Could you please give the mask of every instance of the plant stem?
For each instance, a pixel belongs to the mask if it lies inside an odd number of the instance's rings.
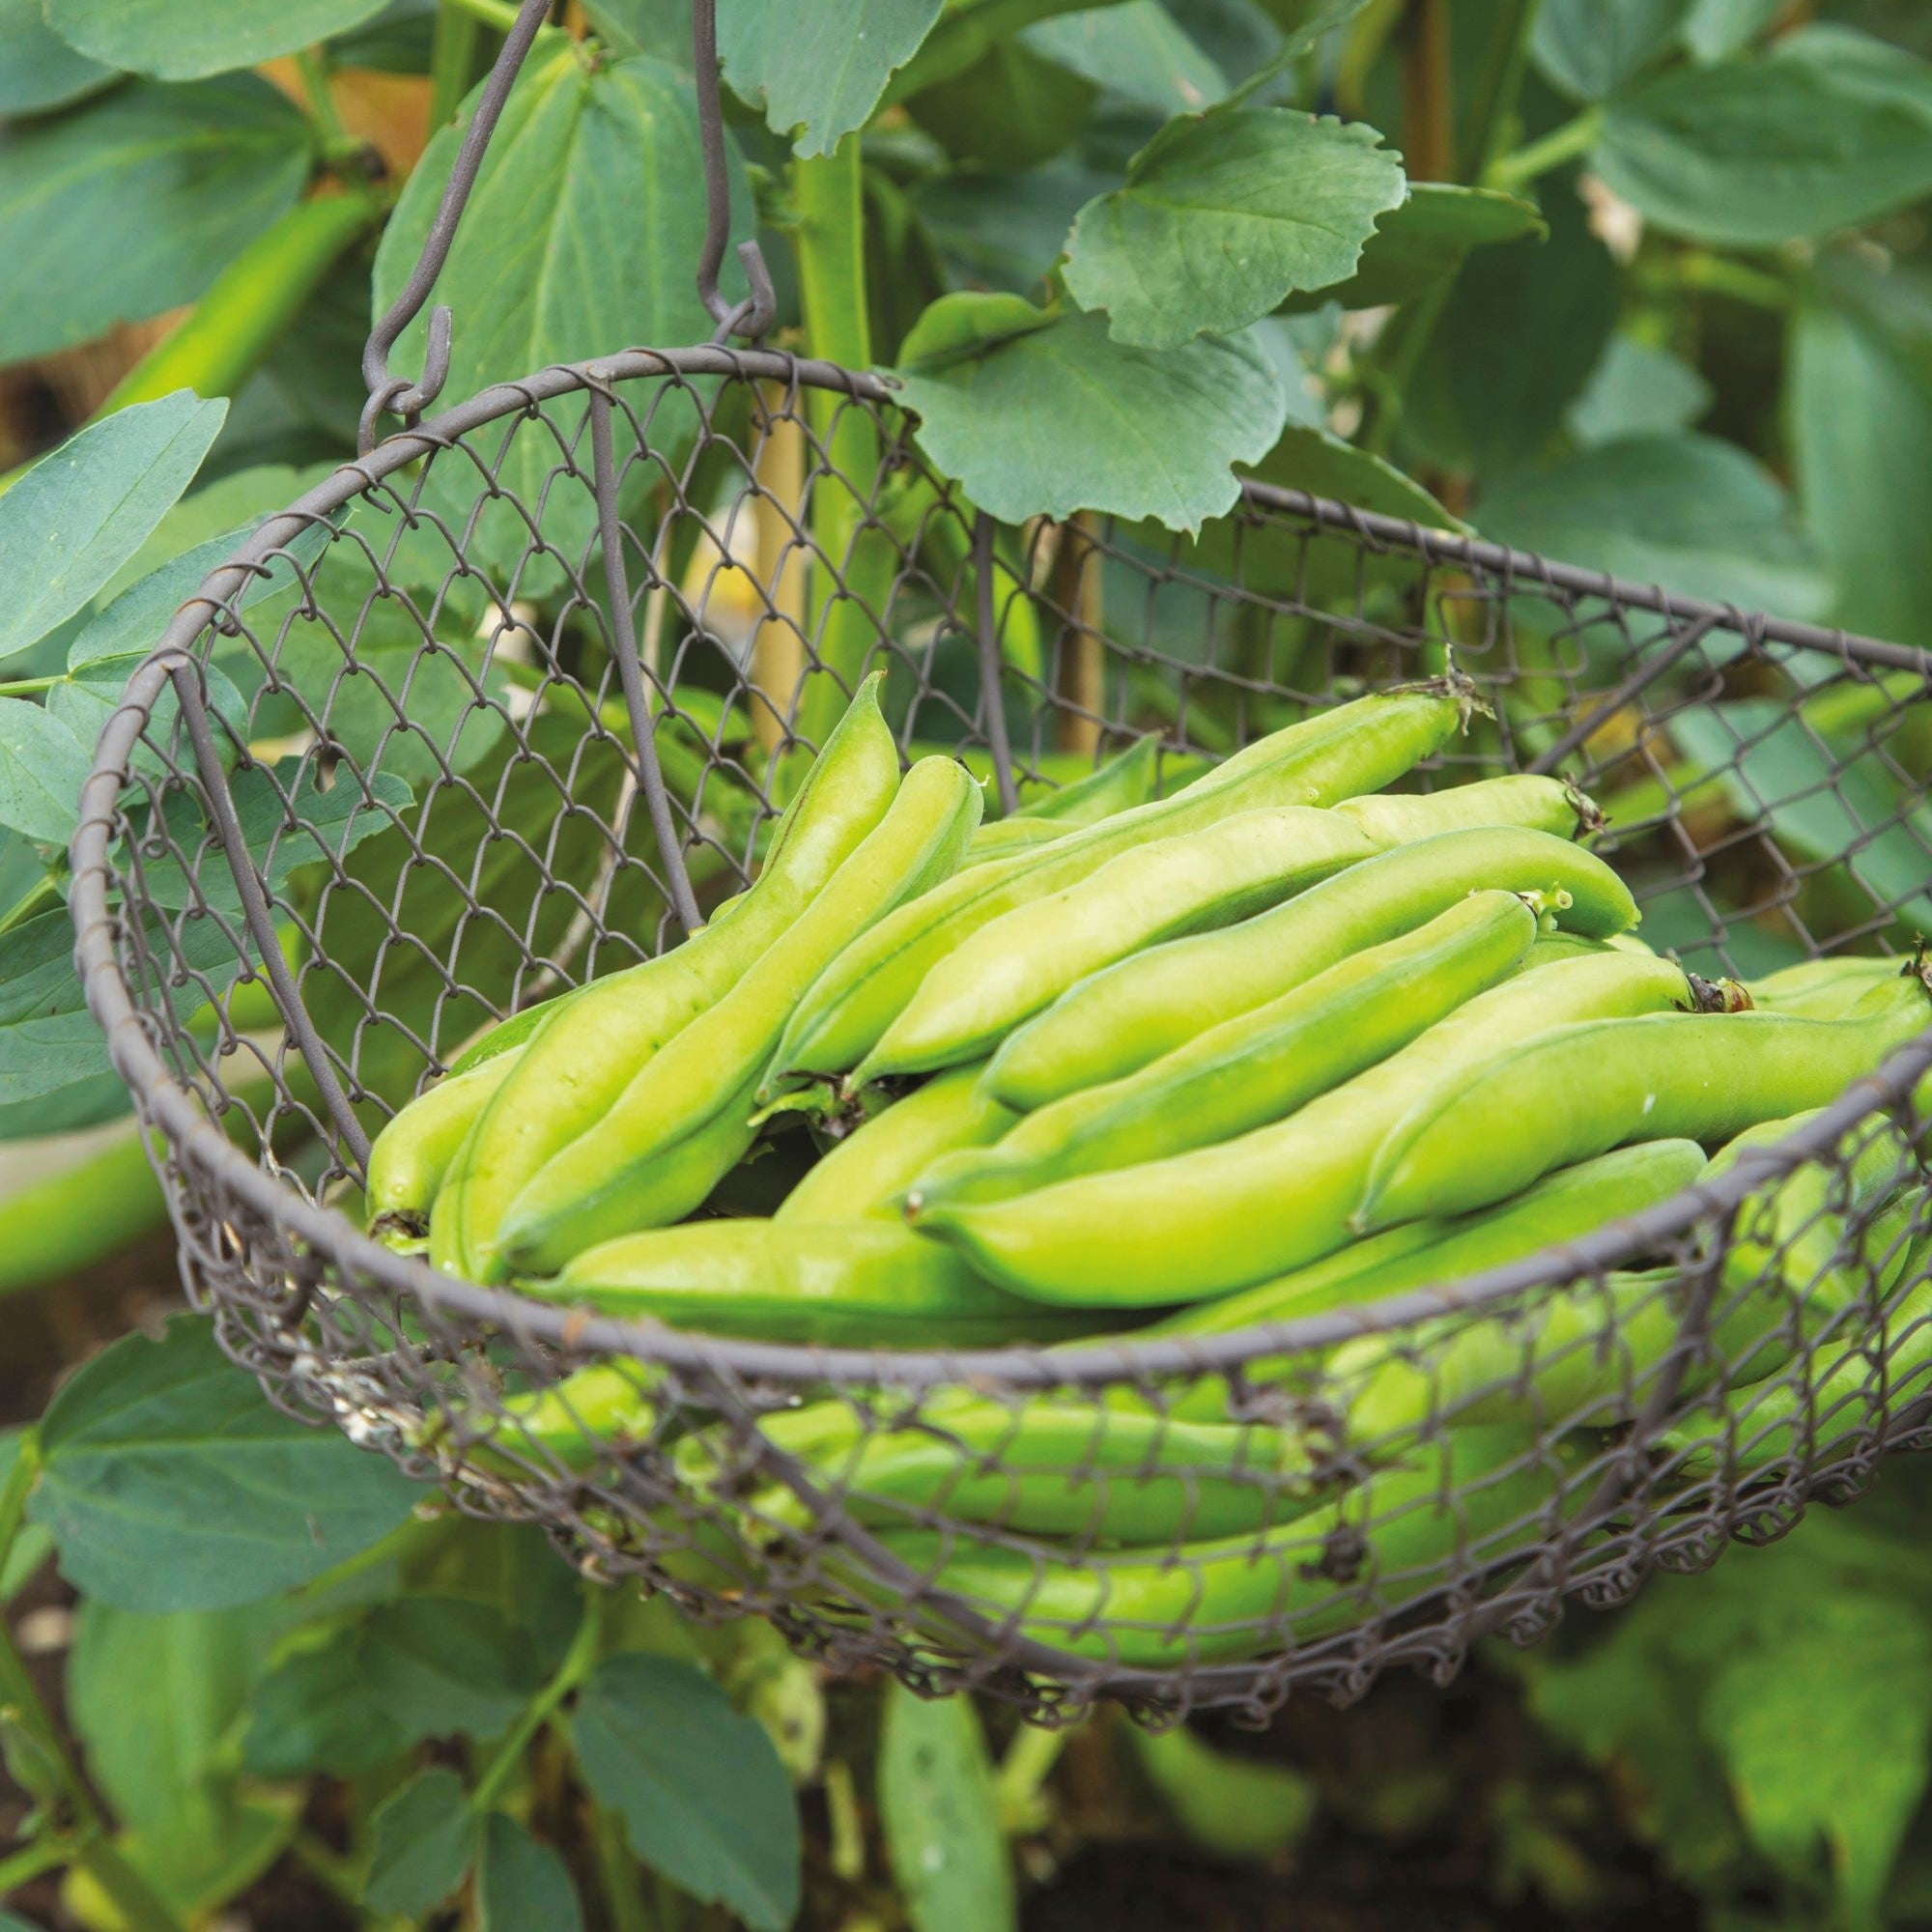
[[[450,0],[440,0],[433,26],[430,77],[431,85],[428,125],[432,133],[450,121],[470,86],[475,71],[482,28],[478,20]]]
[[[34,915],[46,900],[57,897],[59,893],[59,874],[49,871],[0,918],[0,935],[4,935]]]
[[[1041,1788],[1063,1751],[1071,1732],[1069,1727],[1051,1729],[1023,1723],[1015,1735],[998,1768],[994,1781],[1001,1826],[1010,1833],[1037,1830],[1041,1820]]]
[[[1408,14],[1402,66],[1404,94],[1404,146],[1407,170],[1412,179],[1446,181],[1454,169],[1453,94],[1448,0],[1419,0]]]
[[[1505,0],[1492,38],[1488,60],[1466,134],[1459,154],[1457,178],[1467,183],[1485,179],[1511,132],[1527,70],[1530,43],[1542,0]]]
[[[471,1806],[480,1813],[488,1810],[520,1763],[534,1735],[583,1679],[595,1661],[602,1634],[604,1603],[600,1586],[586,1582],[584,1607],[576,1635],[553,1676],[529,1701],[477,1781],[471,1795]]]
[[[11,1857],[0,1861],[0,1899],[10,1898],[19,1889],[44,1873],[71,1861],[80,1848],[76,1841],[56,1833],[31,1842]]]
[[[464,14],[489,28],[506,34],[516,25],[519,9],[508,0],[440,0],[443,7]]]
[[[37,1431],[31,1428],[23,1433],[4,1489],[0,1491],[0,1570],[4,1570],[24,1518],[25,1505],[40,1471],[41,1462]]]
[[[1792,309],[1799,298],[1792,284],[1776,274],[1704,249],[1685,249],[1639,270],[1639,278],[1645,281],[1701,293],[1716,294],[1779,314]]]
[[[312,1832],[299,1829],[290,1842],[289,1849],[296,1861],[343,1902],[353,1908],[359,1903],[361,1889],[360,1877],[352,1861],[335,1851]]]
[[[41,694],[70,681],[69,673],[61,673],[41,677],[0,682],[0,697],[27,696]]]
[[[310,46],[299,51],[294,56],[297,73],[302,89],[310,120],[324,143],[325,151],[345,152],[357,145],[344,126],[332,95],[327,57],[319,46]]]
[[[640,1885],[640,1866],[631,1851],[622,1820],[603,1806],[592,1804],[592,1849],[600,1886],[608,1911],[611,1932],[653,1932]]]
[[[1586,152],[1594,144],[1603,126],[1603,109],[1592,106],[1539,140],[1493,160],[1484,175],[1484,185],[1512,190],[1529,184]]]

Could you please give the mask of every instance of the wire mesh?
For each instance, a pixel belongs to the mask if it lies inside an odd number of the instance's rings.
[[[1261,1721],[1296,1688],[1348,1699],[1397,1662],[1447,1678],[1481,1634],[1533,1640],[1570,1600],[1620,1603],[1656,1568],[1690,1569],[1868,1483],[1883,1452],[1923,1441],[1932,1393],[1932,1217],[1921,1171],[1932,1037],[1729,1170],[1588,1235],[1462,1282],[1419,1276],[1385,1298],[1246,1331],[947,1352],[804,1347],[680,1333],[447,1279],[362,1236],[355,1208],[370,1135],[497,1017],[653,954],[753,876],[785,760],[863,668],[885,667],[888,713],[904,752],[953,749],[1020,801],[1147,734],[1180,770],[1367,688],[1460,665],[1491,706],[1420,783],[1491,771],[1561,770],[1610,811],[1603,843],[1644,904],[1647,933],[1707,975],[1909,947],[1930,909],[1932,680],[1921,653],[1723,611],[1258,485],[1199,541],[1099,518],[995,531],[928,468],[883,384],[771,353],[716,347],[544,370],[389,440],[269,525],[175,621],[102,732],[75,847],[74,913],[90,1001],[156,1145],[189,1293],[276,1401],[392,1456],[474,1514],[537,1521],[587,1571],[640,1578],[701,1616],[759,1613],[838,1668],[882,1663],[923,1690],[977,1686],[1054,1721],[1110,1696],[1152,1721],[1217,1705]],[[784,1136],[711,1207],[764,1211],[797,1170],[803,1144]],[[266,980],[284,1026],[239,1031],[229,995]],[[853,416],[882,455],[861,474],[834,464]]]

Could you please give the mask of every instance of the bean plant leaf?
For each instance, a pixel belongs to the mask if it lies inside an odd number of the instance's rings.
[[[18,698],[0,700],[0,824],[50,844],[65,845],[78,823],[78,796],[90,767],[87,752],[69,725],[35,702]]]
[[[1523,473],[1483,497],[1476,515],[1486,536],[1640,583],[1661,583],[1683,595],[1798,616],[1820,615],[1830,594],[1777,482],[1739,447],[1703,435],[1630,438],[1571,456],[1538,470]]]
[[[372,1819],[373,1844],[362,1901],[373,1911],[417,1918],[429,1912],[456,1889],[469,1869],[479,1844],[482,1821],[471,1807],[460,1776],[444,1767],[435,1767],[421,1773],[379,1805]]]
[[[1830,564],[1833,589],[1832,618],[1849,629],[1908,643],[1932,642],[1932,556],[1923,538],[1932,522],[1932,478],[1924,461],[1932,442],[1932,383],[1872,327],[1832,310],[1812,307],[1801,315],[1795,332],[1789,394],[1791,436],[1799,494],[1805,520]]]
[[[939,17],[943,0],[813,0],[808,12],[780,0],[722,0],[717,13],[721,67],[734,93],[750,104],[762,107],[774,131],[796,135],[795,152],[807,156],[830,154],[843,136],[866,125],[895,72],[912,59]]]
[[[1097,91],[1080,76],[1035,54],[1019,40],[996,41],[978,63],[907,99],[905,111],[957,161],[1026,171],[1053,157],[1079,136]],[[1058,253],[1060,237],[1056,237],[1048,260]]]
[[[1770,246],[1866,222],[1932,192],[1932,68],[1902,52],[1857,35],[1815,29],[1783,43],[1772,57],[1665,74],[1611,104],[1590,158],[1606,185],[1659,230],[1719,245]]]
[[[1002,1833],[992,1768],[980,1717],[969,1697],[923,1699],[895,1681],[884,1701],[876,1796],[888,1858],[914,1932],[1009,1932],[1018,1923],[1011,1860]]]
[[[202,402],[185,388],[152,403],[127,408],[83,430],[33,467],[0,497],[0,578],[10,588],[0,611],[0,661],[18,654],[76,612],[128,562],[187,486],[222,425],[228,408],[224,401]]]
[[[1575,100],[1595,101],[1607,98],[1675,41],[1690,12],[1692,0],[1545,0],[1536,16],[1531,43],[1532,57],[1539,71],[1557,90]]]
[[[256,1601],[321,1574],[387,1533],[407,1517],[419,1492],[385,1460],[354,1447],[335,1431],[310,1427],[272,1407],[252,1378],[223,1355],[207,1321],[178,1317],[156,1342],[131,1335],[96,1356],[58,1391],[41,1425],[43,1472],[28,1508],[54,1535],[63,1573],[82,1592],[120,1608],[153,1611],[220,1608]]]
[[[1715,393],[1698,370],[1672,353],[1621,331],[1613,335],[1589,383],[1565,414],[1565,426],[1575,441],[1589,446],[1632,436],[1665,435],[1689,429],[1710,410]]]
[[[492,1813],[485,1826],[476,1877],[476,1932],[582,1932],[582,1908],[567,1866],[555,1850],[535,1840],[507,1813]]]
[[[453,399],[550,364],[588,358],[627,343],[683,344],[709,339],[713,327],[693,282],[706,222],[700,148],[689,76],[647,55],[609,64],[558,34],[540,41],[504,109],[436,292],[457,316],[447,394]],[[584,405],[575,400],[548,405],[545,421],[524,423],[506,431],[485,432],[496,480],[542,519],[542,536],[564,555],[581,556],[595,533],[595,506],[586,483],[553,479],[560,462],[557,438],[574,438]],[[456,124],[438,132],[405,188],[378,250],[373,289],[375,313],[386,311],[413,268],[477,98],[473,94]],[[522,557],[532,542],[525,515],[506,502],[477,506],[482,478],[475,463],[455,450],[439,459],[424,481],[423,501],[458,531],[477,520],[465,550],[471,563],[507,565]],[[668,397],[652,417],[654,461],[675,463],[677,443],[696,427],[690,402]],[[750,232],[750,198],[741,167],[727,142],[736,239]],[[395,366],[421,368],[427,324],[420,317],[401,339]],[[541,570],[557,568],[540,557],[522,573],[521,594],[533,595]],[[627,454],[621,417],[617,462]]]
[[[1401,205],[1406,189],[1400,160],[1365,124],[1315,118],[1289,109],[1233,109],[1175,119],[1133,159],[1124,186],[1087,205],[1077,217],[1068,243],[1067,287],[1084,308],[1107,310],[1114,338],[1141,348],[1175,348],[1205,332],[1231,334],[1271,310],[1292,293],[1327,288],[1352,274],[1378,217]]]
[[[1035,513],[1063,518],[1082,508],[1154,519],[1169,527],[1190,529],[1229,508],[1239,495],[1233,465],[1259,460],[1273,444],[1287,416],[1280,374],[1264,352],[1246,341],[1206,338],[1161,354],[1112,340],[1102,315],[1040,311],[1015,297],[954,295],[934,302],[908,336],[901,353],[905,402],[923,420],[922,442],[940,468],[961,482],[970,497],[1003,522],[1017,523]]]
[[[1406,199],[1379,217],[1352,275],[1316,291],[1292,294],[1283,305],[1290,313],[1317,309],[1331,301],[1354,309],[1395,305],[1427,291],[1454,271],[1478,248],[1548,235],[1547,226],[1533,204],[1498,191],[1432,183],[1409,183]]]
[[[1717,63],[1740,53],[1775,23],[1786,10],[1786,0],[1692,0],[1682,31],[1685,44],[1695,59],[1707,63]]]
[[[20,1525],[0,1568],[0,1605],[10,1603],[52,1552],[52,1540],[43,1525],[31,1522]],[[23,1440],[23,1431],[15,1429],[0,1432],[0,1487],[10,1478]]]
[[[379,13],[388,0],[229,0],[183,8],[177,0],[43,0],[49,24],[69,43],[100,63],[171,80],[192,79],[244,68],[301,49],[344,32]]]
[[[90,59],[66,43],[48,27],[39,0],[0,0],[0,118],[28,115],[58,108],[109,85],[115,77],[114,69]]]
[[[1138,105],[1165,114],[1204,109],[1229,92],[1229,79],[1159,0],[1122,0],[1122,4],[1086,7],[1057,14],[1022,29],[1018,38],[1031,51]]]
[[[311,170],[314,141],[304,119],[284,95],[251,72],[178,87],[144,81],[116,90],[86,110],[11,128],[0,148],[0,311],[7,315],[6,351],[10,358],[39,355],[90,338],[120,321],[150,316],[198,298],[242,246],[294,206]]]
[[[621,57],[645,52],[687,70],[694,60],[691,11],[685,0],[585,0],[585,13],[595,33]]]
[[[788,1780],[768,1735],[754,1720],[738,1714],[719,1687],[690,1663],[658,1655],[623,1653],[605,1660],[591,1675],[579,1700],[571,1731],[583,1777],[598,1801],[622,1815],[631,1847],[641,1860],[701,1901],[721,1903],[757,1932],[782,1932],[797,1913],[800,1894],[800,1822]]]

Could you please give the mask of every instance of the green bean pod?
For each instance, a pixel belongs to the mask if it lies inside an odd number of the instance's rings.
[[[1529,1431],[1514,1429],[1458,1431],[1437,1443],[1420,1445],[1412,1465],[1374,1471],[1345,1493],[1294,1521],[1263,1531],[1173,1546],[1157,1554],[1085,1555],[1063,1563],[1044,1551],[971,1543],[956,1532],[887,1531],[880,1541],[920,1574],[927,1589],[954,1593],[982,1617],[1061,1650],[1104,1663],[1155,1670],[1232,1661],[1311,1641],[1366,1618],[1394,1612],[1475,1574],[1526,1553],[1542,1541],[1552,1518],[1580,1505],[1584,1495],[1536,1447]],[[853,1578],[854,1592],[880,1598],[880,1586]]]
[[[982,1057],[1018,1025],[1087,975],[1161,939],[1238,921],[1375,852],[1367,837],[1339,813],[1293,806],[1240,813],[1193,834],[1159,839],[1118,856],[1080,882],[1009,912],[975,931],[933,968],[847,1082],[854,1090],[884,1075],[924,1071]]]
[[[1588,800],[1573,786],[1557,779],[1524,773],[1457,784],[1423,794],[1376,794],[1345,800],[1333,808],[1357,822],[1378,849],[1387,849],[1454,831],[1515,828],[1573,838],[1601,826],[1602,819]]]
[[[1051,792],[1003,819],[982,823],[968,849],[968,865],[1055,838],[1147,803],[1153,797],[1160,765],[1161,741],[1156,734],[1143,737],[1083,778]]]
[[[1655,957],[1618,952],[1552,963],[1481,994],[1401,1051],[1282,1121],[1230,1141],[1165,1159],[1062,1181],[1003,1202],[935,1206],[909,1215],[915,1226],[960,1247],[982,1275],[1019,1293],[1068,1305],[1129,1307],[1191,1301],[1241,1288],[1320,1259],[1348,1244],[1376,1150],[1424,1093],[1453,1090],[1520,1040],[1589,1016],[1658,1011],[1690,997],[1682,970]]]
[[[1925,983],[1916,970],[1879,986],[1839,1021],[1752,1011],[1632,1017],[1583,1023],[1527,1041],[1473,1074],[1458,1092],[1423,1094],[1378,1153],[1355,1223],[1363,1230],[1474,1208],[1519,1191],[1545,1173],[1636,1139],[1686,1137],[1716,1144],[1761,1122],[1830,1102],[1932,1023]]]
[[[482,1281],[501,1278],[497,1236],[501,1214],[547,1161],[604,1115],[651,1057],[739,982],[883,818],[898,788],[897,749],[879,710],[880,672],[864,681],[780,825],[758,881],[733,908],[660,957],[592,983],[573,998],[555,1003],[481,1113],[451,1165],[432,1217],[431,1261],[437,1266]]]
[[[801,990],[853,934],[954,871],[980,812],[982,794],[962,765],[935,756],[916,763],[885,815],[811,902],[718,1003],[690,1024],[644,1065],[607,1111],[527,1180],[500,1216],[496,1244],[506,1264],[523,1273],[552,1273],[583,1248],[678,1219],[695,1208],[750,1147],[755,1134],[753,1090]]]
[[[1321,805],[1391,782],[1441,746],[1462,720],[1463,693],[1447,685],[1381,693],[1263,738],[1173,795],[1118,814],[1029,852],[976,867],[857,939],[807,994],[781,1042],[760,1096],[769,1100],[787,1075],[846,1073],[858,1065],[918,992],[930,970],[970,935],[1001,915],[1083,880],[1116,856],[1153,838],[1181,837],[1242,811],[1277,805]]]
[[[630,1236],[583,1252],[537,1290],[547,1298],[584,1304],[624,1320],[652,1320],[715,1335],[789,1343],[868,1348],[982,1346],[1059,1339],[1094,1330],[1094,1321],[1034,1306],[980,1280],[958,1256],[882,1219],[844,1224],[710,1220]]]
[[[847,1221],[876,1217],[899,1219],[899,1198],[931,1163],[952,1151],[990,1145],[1018,1118],[980,1090],[978,1065],[943,1073],[859,1126],[825,1154],[784,1200],[775,1218],[783,1221]]]
[[[1250,1532],[1304,1515],[1327,1482],[1317,1445],[1277,1426],[1188,1423],[1157,1415],[1116,1412],[1073,1400],[1038,1398],[1015,1405],[971,1396],[928,1405],[915,1422],[864,1424],[843,1403],[815,1406],[839,1412],[818,1427],[804,1410],[775,1417],[762,1426],[777,1447],[790,1448],[787,1426],[807,1418],[820,1438],[798,1449],[813,1487],[832,1494],[854,1520],[868,1526],[908,1527],[926,1515],[1015,1531],[1143,1547]],[[758,1492],[751,1506],[754,1520],[808,1528],[812,1516],[793,1490],[777,1481]],[[681,1460],[690,1475],[700,1471],[703,1452],[696,1439]]]
[[[1760,1009],[1811,1018],[1839,1019],[1875,987],[1899,972],[1897,959],[1860,957],[1810,959],[1749,982],[1753,1005]]]
[[[1290,990],[1362,950],[1411,931],[1477,890],[1503,889],[1539,900],[1571,931],[1602,938],[1636,922],[1638,912],[1626,886],[1603,861],[1570,841],[1531,830],[1451,831],[1364,861],[1243,924],[1168,942],[1122,960],[1078,984],[1003,1042],[987,1073],[988,1091],[1010,1106],[1027,1109],[1134,1071],[1206,1031]]]
[[[1000,1199],[1077,1175],[1138,1164],[1233,1138],[1284,1117],[1401,1048],[1463,1003],[1507,978],[1522,961],[1535,937],[1536,915],[1515,895],[1490,891],[1464,899],[1414,932],[1354,955],[1283,996],[1221,1025],[1122,1080],[1077,1092],[1025,1116],[994,1147],[950,1156],[917,1179],[918,1202]]]
[[[377,1136],[370,1150],[365,1194],[368,1225],[372,1232],[420,1235],[428,1224],[429,1213],[441,1180],[486,1102],[506,1080],[523,1047],[515,1042],[498,1054],[490,1056],[461,1071],[454,1069],[400,1110]]]

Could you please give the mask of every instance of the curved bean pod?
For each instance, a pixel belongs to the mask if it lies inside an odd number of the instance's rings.
[[[1805,961],[1748,983],[1753,1002],[1758,1009],[1807,1017],[1833,1019],[1843,1017],[1864,995],[1899,971],[1899,961],[1887,958],[1834,957]]]
[[[972,933],[1001,915],[1077,882],[1148,838],[1188,834],[1248,810],[1286,804],[1318,805],[1388,783],[1438,748],[1457,727],[1462,715],[1462,690],[1448,686],[1377,694],[1260,740],[1177,793],[1055,839],[1040,849],[973,868],[916,905],[908,906],[852,944],[809,991],[783,1036],[759,1096],[769,1100],[788,1074],[843,1074],[859,1065],[919,990],[928,972]]]
[[[1009,1105],[1026,1109],[1134,1071],[1217,1024],[1290,990],[1356,952],[1412,930],[1477,890],[1501,889],[1543,899],[1568,930],[1602,938],[1634,923],[1639,915],[1628,889],[1605,864],[1579,846],[1543,832],[1506,829],[1445,833],[1364,861],[1269,912],[1236,926],[1165,943],[1121,961],[1075,986],[1003,1042],[987,1072],[988,1091]]]
[[[950,1157],[918,1179],[913,1190],[919,1202],[999,1199],[1079,1175],[1153,1160],[1235,1137],[1282,1118],[1403,1047],[1464,1002],[1506,979],[1522,961],[1535,937],[1536,915],[1515,895],[1493,892],[1474,895],[1410,934],[1358,953],[1278,999],[1224,1023],[1122,1080],[1070,1094],[1028,1115],[993,1147]]]
[[[1338,813],[1293,806],[1240,813],[1196,833],[1156,840],[1118,856],[1080,882],[1009,912],[978,929],[934,967],[846,1083],[855,1090],[884,1075],[923,1071],[982,1057],[1007,1034],[1084,977],[1158,940],[1240,920],[1375,852],[1368,837]]]
[[[865,680],[781,823],[758,881],[732,909],[658,958],[600,980],[553,1007],[510,1073],[485,1106],[451,1166],[431,1222],[432,1264],[483,1281],[501,1277],[497,1236],[501,1215],[526,1181],[611,1106],[653,1055],[727,992],[784,931],[884,816],[899,786],[896,748],[878,707],[882,672]]]
[[[519,1042],[462,1070],[453,1069],[403,1108],[385,1124],[371,1146],[366,1181],[367,1225],[374,1232],[422,1233],[441,1180],[486,1102],[506,1080],[522,1048]]]
[[[968,865],[1096,823],[1110,815],[1144,805],[1154,796],[1160,762],[1161,741],[1157,735],[1144,736],[1087,776],[1023,807],[1008,817],[981,825],[969,847]]]
[[[554,1155],[501,1210],[496,1247],[507,1264],[525,1272],[551,1273],[587,1246],[680,1218],[696,1207],[753,1143],[753,1089],[801,990],[853,934],[955,870],[981,810],[982,794],[962,765],[935,756],[916,763],[886,814],[810,904],[724,997],[648,1062],[603,1115]]]
[[[848,1221],[878,1216],[897,1220],[899,1197],[933,1161],[953,1151],[992,1144],[1018,1117],[979,1091],[980,1066],[969,1065],[945,1072],[861,1125],[826,1153],[783,1202],[775,1218],[783,1221]]]
[[[1527,1037],[1590,1016],[1659,1011],[1690,998],[1682,969],[1651,956],[1620,953],[1554,962],[1480,995],[1400,1052],[1280,1122],[1228,1142],[1162,1160],[1065,1180],[1004,1202],[941,1206],[910,1215],[914,1225],[962,1248],[982,1274],[1019,1293],[1069,1305],[1130,1307],[1188,1301],[1248,1286],[1325,1256],[1348,1243],[1376,1150],[1424,1093],[1453,1091],[1481,1066]]]
[[[1443,787],[1426,794],[1376,794],[1343,801],[1333,809],[1355,820],[1378,848],[1385,849],[1454,831],[1515,827],[1573,838],[1602,827],[1602,817],[1583,795],[1564,781],[1537,775],[1511,775]]]
[[[721,1336],[862,1347],[945,1347],[1056,1340],[1094,1329],[1094,1321],[1026,1303],[978,1279],[961,1258],[881,1219],[844,1224],[711,1220],[632,1236],[589,1249],[539,1289],[546,1298],[582,1303],[621,1319],[647,1319]]]
[[[1926,986],[1916,970],[1880,987],[1839,1021],[1761,1012],[1653,1015],[1580,1024],[1525,1043],[1474,1074],[1457,1094],[1422,1097],[1377,1154],[1355,1225],[1368,1231],[1402,1221],[1468,1210],[1520,1190],[1543,1174],[1638,1138],[1691,1138],[1713,1144],[1763,1122],[1829,1103],[1932,1023]]]

